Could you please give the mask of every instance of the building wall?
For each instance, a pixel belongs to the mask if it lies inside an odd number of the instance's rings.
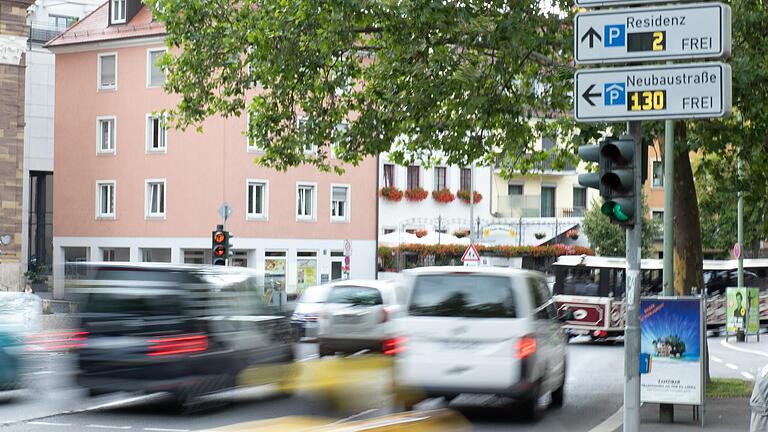
[[[22,233],[22,209],[23,175],[25,76],[26,59],[23,51],[27,33],[26,18],[26,9],[31,1],[0,0],[0,204],[0,290],[20,290],[22,283],[21,248],[23,240]]]
[[[457,197],[454,201],[447,203],[441,203],[434,200],[431,195],[435,187],[434,183],[435,177],[434,168],[420,166],[420,185],[430,194],[422,201],[415,202],[409,201],[404,197],[398,203],[379,197],[379,219],[380,234],[386,230],[397,229],[399,224],[409,224],[401,228],[419,227],[425,222],[408,222],[418,220],[436,220],[439,216],[446,220],[458,221],[463,220],[463,224],[455,223],[456,227],[462,225],[468,229],[470,206]],[[474,171],[475,181],[475,190],[481,194],[483,198],[475,204],[474,216],[484,219],[490,217],[490,209],[491,169],[487,167],[475,167]],[[447,166],[447,187],[455,195],[460,188],[460,166]],[[407,187],[407,167],[395,165],[395,186],[403,192]],[[384,164],[392,163],[387,158],[385,154],[380,157],[379,178],[379,188],[384,187]]]
[[[166,153],[148,154],[146,150],[146,114],[176,105],[178,99],[159,88],[147,88],[148,49],[164,47],[159,38],[155,44],[57,54],[56,63],[55,155],[54,222],[55,276],[63,274],[64,247],[82,246],[91,248],[89,259],[100,258],[97,249],[120,243],[136,248],[151,247],[170,248],[172,262],[182,262],[182,247],[208,250],[211,245],[211,230],[223,221],[217,210],[226,201],[233,210],[225,226],[235,235],[233,242],[235,249],[247,250],[254,256],[249,262],[257,263],[264,250],[277,248],[287,251],[289,275],[299,249],[317,251],[320,258],[324,252],[343,249],[344,239],[352,242],[351,277],[375,277],[376,202],[377,196],[376,158],[365,159],[358,167],[347,167],[343,175],[319,172],[315,167],[303,166],[280,172],[258,166],[253,161],[260,154],[248,150],[245,136],[246,118],[211,118],[203,124],[203,132],[168,130]],[[161,219],[145,218],[145,183],[146,179],[166,179],[166,217]],[[246,218],[247,179],[267,180],[267,217],[261,221]],[[112,220],[96,219],[96,180],[116,181],[116,217]],[[97,91],[97,55],[103,52],[117,52],[117,91]],[[96,128],[98,116],[116,116],[116,154],[96,155]],[[316,183],[316,218],[311,221],[296,220],[297,182]],[[331,188],[334,183],[350,186],[349,222],[331,222]],[[323,272],[323,260],[318,259],[318,272]],[[131,254],[132,261],[141,259],[136,252]]]

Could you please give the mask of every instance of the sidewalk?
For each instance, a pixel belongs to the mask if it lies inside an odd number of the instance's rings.
[[[705,431],[724,432],[745,432],[749,430],[750,417],[749,398],[727,398],[725,399],[713,399],[707,400],[705,419]],[[693,420],[693,408],[689,406],[675,406],[675,423],[671,424],[659,423],[659,404],[644,404],[641,408],[641,431],[646,432],[654,432],[701,431],[700,422]],[[622,431],[620,427],[616,432]]]

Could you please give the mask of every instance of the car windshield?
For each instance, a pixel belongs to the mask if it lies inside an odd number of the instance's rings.
[[[328,288],[324,286],[313,286],[306,289],[300,298],[299,302],[304,303],[324,303],[328,295]]]
[[[409,309],[410,315],[421,316],[468,317],[479,318],[513,318],[517,316],[510,278],[505,277],[477,275],[455,274],[451,275],[426,275],[417,277],[415,283]]]
[[[333,288],[328,298],[328,303],[349,304],[355,305],[370,306],[381,305],[383,302],[381,294],[378,290],[374,288],[353,286],[338,286]]]

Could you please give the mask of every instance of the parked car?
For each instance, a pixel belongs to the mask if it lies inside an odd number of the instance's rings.
[[[321,356],[339,353],[351,354],[366,350],[376,353],[386,352],[394,334],[393,320],[400,312],[404,296],[399,284],[389,281],[359,280],[357,281],[342,281],[331,284],[324,310],[320,318],[318,338],[318,349]]]
[[[0,392],[22,388],[22,375],[29,368],[30,360],[26,355],[28,351],[27,338],[39,330],[39,318],[42,311],[42,301],[37,295],[18,292],[0,292]]]
[[[288,318],[263,305],[263,292],[258,275],[247,269],[227,267],[159,264],[94,263],[84,264],[85,270],[77,273],[87,275],[81,280],[71,282],[70,294],[82,302],[80,318],[85,341],[76,351],[78,368],[77,383],[93,394],[123,391],[150,393],[169,392],[181,408],[197,407],[201,396],[236,387],[239,376],[254,367],[289,363],[293,361],[292,334]],[[289,378],[284,376],[267,376],[265,381],[278,383]]]
[[[324,309],[326,300],[331,289],[330,285],[309,286],[298,299],[291,320],[291,324],[298,339],[305,340],[305,341],[316,340],[318,331],[318,322],[321,314]]]
[[[449,400],[462,393],[499,395],[519,400],[527,414],[535,418],[541,413],[540,396],[551,393],[552,405],[559,406],[563,404],[566,372],[566,343],[544,276],[537,272],[511,269],[464,267],[429,267],[405,271],[404,283],[410,294],[403,316],[396,321],[399,340],[395,362],[395,380],[400,400],[408,407],[422,398],[442,396]]]

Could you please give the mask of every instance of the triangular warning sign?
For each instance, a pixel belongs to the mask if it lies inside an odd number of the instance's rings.
[[[480,262],[480,256],[477,249],[474,244],[470,244],[463,254],[461,258],[461,262]]]

